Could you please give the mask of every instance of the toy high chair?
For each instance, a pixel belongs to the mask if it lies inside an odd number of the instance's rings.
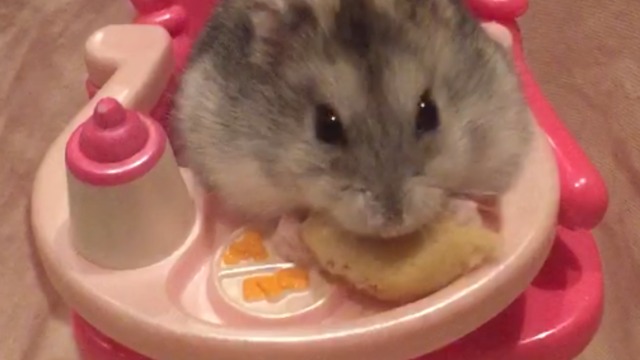
[[[235,242],[242,225],[216,211],[215,200],[204,196],[187,169],[179,167],[164,130],[173,92],[193,41],[215,4],[215,0],[131,0],[138,14],[135,25],[109,26],[97,32],[87,43],[88,89],[91,99],[52,145],[42,163],[35,182],[32,203],[32,219],[37,248],[51,281],[75,313],[73,324],[76,341],[83,360],[149,359],[160,360],[248,359],[491,360],[568,360],[576,357],[587,345],[598,328],[603,308],[603,289],[600,258],[590,231],[600,222],[607,207],[607,193],[601,178],[551,109],[525,65],[520,34],[514,20],[526,11],[527,0],[468,0],[469,7],[505,46],[511,48],[526,97],[540,130],[518,184],[501,200],[501,232],[505,240],[498,261],[469,274],[430,297],[405,306],[393,308],[363,300],[325,282],[316,274],[301,275],[262,246],[262,263],[226,262],[227,246]],[[243,299],[242,290],[255,274],[281,279],[278,300]]]

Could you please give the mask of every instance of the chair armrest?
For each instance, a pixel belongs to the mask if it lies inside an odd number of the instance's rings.
[[[550,143],[554,150],[558,164],[561,187],[561,196],[559,216],[559,225],[574,230],[582,229],[589,230],[594,228],[602,221],[608,206],[608,192],[604,181],[600,174],[570,133],[547,100],[528,67],[525,60],[520,31],[515,21],[504,23],[511,31],[513,35],[513,54],[516,68],[520,78],[525,97],[538,124],[546,133]]]

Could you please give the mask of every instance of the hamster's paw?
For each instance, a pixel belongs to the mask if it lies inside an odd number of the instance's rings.
[[[454,221],[463,226],[482,226],[483,222],[481,215],[479,213],[478,205],[473,201],[469,200],[455,199],[451,199],[448,204],[446,209],[447,213],[453,217]]]
[[[274,235],[271,239],[271,245],[274,252],[285,261],[293,263],[300,267],[309,269],[316,266],[316,261],[314,256],[306,245],[301,241],[300,230],[301,223],[298,218],[292,215],[284,215],[281,219]]]
[[[501,45],[508,49],[512,48],[513,42],[513,36],[510,30],[503,25],[499,23],[495,22],[486,22],[482,23],[482,27],[493,40],[497,42]]]

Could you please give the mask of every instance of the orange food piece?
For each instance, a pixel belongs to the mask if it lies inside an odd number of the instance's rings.
[[[283,289],[279,285],[276,278],[272,276],[266,276],[258,281],[258,286],[261,290],[267,299],[272,299],[278,297],[283,293]]]
[[[293,268],[289,269],[285,269],[278,271],[275,275],[277,279],[279,284],[283,289],[290,290],[306,290],[309,286],[309,276],[308,272],[302,269],[298,268]]]
[[[282,294],[283,290],[279,285],[276,278],[272,275],[262,275],[248,278],[243,281],[243,297],[245,301],[250,302],[276,298]]]
[[[235,265],[239,264],[242,259],[239,258],[239,257],[227,250],[223,255],[223,263],[226,265]]]
[[[260,278],[253,278],[248,278],[243,281],[243,285],[242,289],[243,293],[243,297],[246,302],[253,302],[262,300],[266,297],[259,285]]]
[[[226,265],[236,265],[242,261],[265,261],[269,256],[263,242],[262,236],[258,233],[254,231],[246,231],[239,240],[232,243],[223,255],[223,263]]]
[[[291,268],[278,271],[274,274],[250,277],[243,280],[242,291],[243,289],[243,297],[246,302],[253,302],[267,299],[271,300],[281,296],[286,290],[296,291],[306,290],[309,286],[309,276],[306,271],[298,268]]]

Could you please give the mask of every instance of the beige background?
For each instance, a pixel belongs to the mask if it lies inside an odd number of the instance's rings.
[[[607,279],[607,307],[604,325],[596,341],[584,356],[584,360],[636,360],[640,351],[640,310],[630,289],[638,287],[640,276],[640,243],[634,230],[640,218],[640,121],[640,66],[640,0],[532,0],[531,10],[522,23],[529,60],[542,86],[560,114],[605,176],[611,190],[611,210],[597,234],[605,263]],[[27,224],[27,203],[33,174],[44,149],[84,100],[82,50],[83,42],[92,31],[107,23],[126,22],[131,15],[121,0],[0,0],[0,358],[5,360],[32,359],[35,355],[27,350],[33,337],[41,331],[49,308],[57,308],[58,303],[47,284],[38,279],[39,270],[30,248],[30,235]],[[59,348],[63,345],[54,341],[48,348]]]

